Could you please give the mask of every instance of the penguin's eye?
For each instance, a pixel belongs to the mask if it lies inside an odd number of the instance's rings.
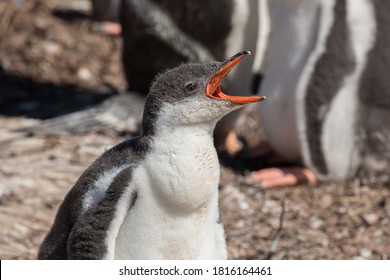
[[[196,89],[197,87],[197,83],[193,82],[191,82],[185,85],[185,87],[186,89],[192,91]]]

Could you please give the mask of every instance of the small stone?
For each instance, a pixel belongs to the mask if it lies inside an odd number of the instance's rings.
[[[90,80],[92,76],[92,74],[88,69],[84,68],[80,68],[77,73],[78,78],[80,78],[82,80]]]
[[[320,227],[324,224],[323,220],[320,219],[316,217],[311,217],[310,220],[310,227],[313,229],[317,229],[322,228]]]
[[[378,214],[376,213],[366,213],[368,214],[364,214],[363,217],[364,221],[369,225],[372,225],[377,224],[380,218]]]
[[[359,250],[360,256],[364,258],[368,258],[372,255],[372,251],[371,250],[366,248],[363,248]]]
[[[333,204],[333,197],[331,195],[327,194],[326,194],[321,198],[320,202],[320,206],[325,209],[329,207]]]
[[[42,18],[37,18],[35,22],[35,26],[40,29],[43,30],[45,30],[49,28],[49,24],[47,20]]]
[[[341,206],[341,207],[338,208],[337,211],[339,214],[344,214],[348,212],[346,207]]]
[[[47,41],[43,43],[43,47],[45,51],[49,54],[54,54],[59,53],[61,49],[59,45],[56,43]]]

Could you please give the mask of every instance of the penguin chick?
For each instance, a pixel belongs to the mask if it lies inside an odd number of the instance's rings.
[[[146,100],[142,123],[142,133],[139,137],[123,142],[107,151],[90,166],[81,176],[66,197],[59,209],[53,226],[41,245],[38,257],[42,259],[227,259],[227,254],[223,226],[219,221],[218,198],[218,187],[220,171],[217,155],[213,143],[213,131],[217,121],[225,115],[249,103],[261,101],[266,97],[252,96],[248,97],[236,96],[229,96],[221,92],[220,84],[230,70],[249,52],[245,51],[239,53],[222,63],[192,64],[184,64],[157,77],[151,87]]]

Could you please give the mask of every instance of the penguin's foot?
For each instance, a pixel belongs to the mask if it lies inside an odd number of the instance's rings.
[[[243,146],[241,142],[238,138],[238,136],[234,130],[231,130],[227,135],[227,136],[224,142],[224,150],[229,154],[227,155],[233,156],[242,150]]]
[[[95,22],[92,27],[94,31],[100,33],[112,36],[119,36],[121,33],[121,26],[119,23],[115,22],[110,22],[106,21],[108,22]]]
[[[312,171],[304,167],[286,167],[284,168],[268,168],[253,172],[249,176],[244,179],[244,183],[248,185],[255,185],[265,189],[268,189],[277,187],[281,187],[294,186],[298,184],[307,183],[314,184],[318,182],[318,180],[315,175]]]

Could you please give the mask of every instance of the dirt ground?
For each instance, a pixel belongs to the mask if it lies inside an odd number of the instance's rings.
[[[63,135],[25,134],[12,131],[18,128],[38,124],[45,119],[79,110],[100,102],[108,96],[123,91],[126,87],[120,63],[121,41],[119,37],[110,37],[91,31],[91,21],[89,17],[89,2],[82,0],[63,1],[57,0],[1,0],[0,5],[0,224],[0,259],[35,259],[38,247],[52,223],[59,204],[82,172],[104,151],[130,135],[126,132],[108,128],[102,131],[75,135]],[[358,182],[320,184],[313,186],[303,185],[296,187],[265,191],[255,186],[245,186],[241,183],[244,175],[250,170],[237,157],[233,164],[223,165],[221,175],[220,205],[227,236],[229,257],[233,259],[388,259],[390,255],[390,187],[382,184],[366,184]],[[244,131],[258,131],[258,126],[248,118],[247,126],[242,129],[244,138],[251,134]],[[246,139],[249,144],[254,139]]]

